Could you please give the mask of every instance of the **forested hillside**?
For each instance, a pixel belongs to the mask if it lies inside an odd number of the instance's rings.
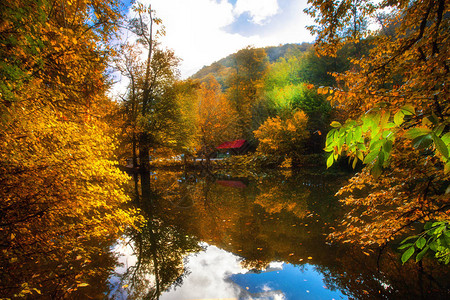
[[[227,120],[233,120],[234,126],[227,127],[228,131],[220,130],[218,137],[212,138],[216,143],[232,138],[242,138],[250,142],[253,149],[257,148],[259,155],[269,155],[273,161],[279,163],[284,160],[298,164],[306,154],[318,153],[322,151],[325,136],[328,129],[329,117],[333,114],[339,114],[338,110],[333,110],[330,104],[326,101],[324,96],[316,93],[316,87],[336,84],[332,73],[346,71],[350,65],[350,60],[354,50],[350,47],[343,48],[336,57],[317,55],[315,48],[312,44],[304,43],[261,48],[247,47],[212,64],[204,67],[190,78],[195,81],[204,82],[215,81],[226,103],[221,107],[227,107],[232,116],[228,116]],[[210,123],[210,128],[222,125]],[[223,134],[230,131],[233,127],[233,132],[229,134]],[[215,147],[209,147],[212,154]],[[206,101],[200,101],[200,105]]]
[[[190,77],[193,79],[202,79],[211,74],[223,84],[219,78],[223,78],[224,73],[226,73],[225,69],[233,67],[236,63],[233,57],[233,54],[226,57],[219,60],[220,61],[215,62],[208,66],[205,66]],[[313,45],[309,43],[303,43],[301,44],[286,44],[278,46],[274,46],[261,48],[266,52],[268,61],[272,63],[280,58],[284,57],[289,53],[293,51],[305,52]]]

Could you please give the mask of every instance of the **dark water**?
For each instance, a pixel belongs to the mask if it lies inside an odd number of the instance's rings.
[[[408,263],[402,266],[394,245],[383,250],[380,256],[378,250],[345,244],[331,243],[326,235],[336,229],[344,213],[344,209],[333,195],[345,180],[344,176],[323,175],[307,172],[296,174],[289,172],[277,172],[266,174],[214,174],[203,175],[192,173],[156,171],[150,177],[139,179],[137,204],[148,220],[140,232],[131,230],[121,240],[111,248],[118,264],[108,279],[102,297],[119,299],[448,299],[448,267],[435,265],[433,261],[426,261],[422,264]]]

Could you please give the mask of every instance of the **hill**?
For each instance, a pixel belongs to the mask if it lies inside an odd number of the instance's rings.
[[[217,61],[208,66],[205,66],[193,75],[190,77],[193,79],[197,79],[201,80],[210,74],[214,76],[222,86],[224,88],[226,88],[226,78],[230,68],[232,68],[235,64],[234,55],[236,54],[234,53]],[[261,48],[266,52],[269,63],[275,62],[280,58],[291,52],[297,51],[304,52],[310,48],[313,45],[309,43],[304,43],[300,44],[286,44],[278,46],[273,46]]]

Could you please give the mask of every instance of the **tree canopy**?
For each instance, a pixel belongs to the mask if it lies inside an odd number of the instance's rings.
[[[323,54],[333,54],[346,45],[358,45],[369,33],[365,27],[352,32],[343,30],[352,24],[373,18],[381,22],[380,29],[365,40],[369,45],[369,54],[353,58],[351,70],[335,75],[338,85],[334,88],[320,88],[319,93],[328,94],[331,103],[348,111],[347,118],[344,123],[332,122],[334,129],[328,132],[326,150],[329,154],[328,163],[329,167],[340,156],[349,156],[355,166],[358,160],[365,164],[364,169],[353,177],[339,193],[347,195],[343,201],[352,207],[345,222],[343,230],[335,236],[345,239],[351,238],[364,243],[384,245],[392,239],[412,229],[414,224],[430,221],[439,221],[449,224],[449,149],[450,145],[449,120],[450,109],[448,97],[449,62],[448,58],[449,40],[449,7],[445,0],[435,1],[383,1],[379,3],[368,1],[340,1],[337,5],[328,1],[309,1],[312,6],[308,11],[319,25],[311,30],[318,34],[317,45]],[[436,252],[436,257],[448,262],[450,253],[444,228],[436,222],[434,236],[423,243],[420,238],[414,243],[409,243],[402,260],[406,261],[417,250],[416,260],[420,260],[429,248]],[[381,18],[379,12],[388,10],[392,12],[389,16]],[[359,13],[353,15],[351,8]],[[355,192],[362,189],[363,194]]]
[[[108,42],[120,17],[117,2],[93,1],[44,1],[3,1],[0,5],[0,113],[1,117],[0,130],[0,236],[1,296],[15,296],[36,295],[45,290],[57,297],[85,285],[86,280],[95,275],[95,267],[90,271],[80,267],[90,265],[93,256],[97,255],[98,247],[88,246],[94,239],[104,243],[117,238],[120,231],[133,224],[132,211],[122,206],[129,200],[122,187],[128,178],[114,166],[115,130],[107,120],[118,107],[106,97],[108,82],[105,73],[110,51]]]

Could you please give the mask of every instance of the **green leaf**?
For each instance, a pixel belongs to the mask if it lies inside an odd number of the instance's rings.
[[[359,160],[364,161],[364,156],[362,152],[360,151],[356,151],[356,156]]]
[[[326,137],[327,143],[327,144],[330,142],[328,142],[330,139],[331,143],[334,139],[334,134],[336,133],[336,129],[331,129],[328,133]]]
[[[392,131],[386,130],[387,131],[383,131],[382,135],[383,139],[392,139],[393,135],[393,132]]]
[[[377,141],[372,140],[370,147],[370,151],[379,150],[382,145],[384,141],[382,140],[375,140]]]
[[[422,249],[426,244],[426,239],[424,237],[420,237],[415,243],[416,246],[420,249]]]
[[[400,250],[410,247],[414,245],[413,243],[408,243],[404,244],[398,247],[399,251]]]
[[[371,115],[367,115],[362,118],[363,125],[362,123],[362,130],[363,132],[367,132],[370,127],[371,129],[373,121],[373,116]]]
[[[414,236],[410,236],[404,239],[400,244],[402,244],[411,239],[417,238],[419,236],[415,235],[412,235]]]
[[[431,123],[435,125],[439,123],[439,120],[437,116],[433,113],[432,114],[432,115],[427,117],[427,118]]]
[[[363,127],[359,126],[357,127],[356,128],[354,134],[354,140],[357,142],[363,142],[362,135],[362,128]]]
[[[387,141],[383,144],[383,151],[387,154],[389,155],[392,150],[393,142],[389,140]]]
[[[433,125],[433,122],[427,117],[426,117],[422,119],[422,125],[424,126],[428,126]]]
[[[382,173],[382,169],[380,164],[378,161],[371,170],[371,174],[374,178],[378,178],[381,174]]]
[[[333,163],[334,162],[333,153],[328,157],[327,162],[327,168],[331,167],[331,166]]]
[[[432,241],[429,245],[429,248],[434,251],[437,251],[437,247],[439,246],[437,242],[436,241]]]
[[[397,112],[394,116],[394,121],[395,125],[399,126],[403,123],[404,119],[404,114],[401,110]]]
[[[404,106],[401,109],[401,110],[404,114],[405,115],[414,115],[415,113],[415,108],[412,106],[408,104]]]
[[[334,121],[329,125],[336,128],[338,127],[341,127],[342,126],[340,122]]]
[[[354,133],[350,132],[348,133],[347,133],[346,137],[345,142],[347,145],[351,145],[353,141],[353,134]]]
[[[433,132],[437,135],[435,136],[440,136],[445,128],[445,124],[441,124],[441,125],[433,129]]]
[[[445,133],[447,134],[443,134],[445,135],[441,137],[441,138],[445,145],[449,145],[450,143],[450,132]]]
[[[380,151],[378,155],[377,165],[378,163],[381,169],[381,166],[383,166],[385,159],[385,157],[384,152]]]
[[[393,123],[391,122],[388,122],[385,127],[387,129],[393,128],[397,126]]]
[[[444,225],[447,224],[443,221],[436,221],[432,223],[431,227],[435,227]]]
[[[433,142],[432,138],[430,134],[427,134],[427,135],[416,137],[418,138],[413,139],[413,147],[415,147],[417,149],[425,149],[429,147],[432,143]]]
[[[345,143],[345,138],[346,136],[344,135],[342,136],[338,139],[337,144],[339,151],[340,151],[342,147]]]
[[[436,149],[441,153],[441,155],[448,159],[449,157],[449,151],[447,147],[444,142],[443,142],[441,138],[434,134],[432,134],[432,137],[435,144]]]
[[[379,150],[375,151],[370,151],[366,157],[365,158],[363,162],[364,164],[368,164],[375,160],[378,156]]]
[[[403,264],[413,255],[415,250],[414,251],[414,246],[413,246],[409,248],[403,253],[403,254],[401,258],[401,260]]]
[[[415,138],[429,134],[431,131],[430,129],[426,128],[422,128],[418,127],[420,128],[413,128],[409,130],[405,133],[405,136],[410,139],[415,139]]]
[[[362,143],[358,143],[357,145],[357,149],[358,149],[364,152],[368,150],[367,149],[366,146]]]
[[[429,247],[428,244],[421,252],[417,254],[416,258],[416,262],[420,261],[426,253],[428,251]]]

